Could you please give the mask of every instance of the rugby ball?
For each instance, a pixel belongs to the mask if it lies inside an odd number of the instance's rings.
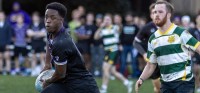
[[[39,74],[40,75],[36,78],[35,85],[35,89],[39,92],[40,92],[44,89],[43,88],[42,85],[43,87],[43,82],[40,80],[44,80],[47,79],[51,77],[55,71],[56,70],[50,69],[48,70],[46,70]]]

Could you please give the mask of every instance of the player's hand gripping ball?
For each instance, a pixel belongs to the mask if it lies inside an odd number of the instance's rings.
[[[49,69],[51,70],[46,70],[41,73],[37,78],[35,82],[35,87],[38,92],[41,92],[43,89],[43,84],[42,80],[45,80],[51,77],[55,71],[56,70]]]

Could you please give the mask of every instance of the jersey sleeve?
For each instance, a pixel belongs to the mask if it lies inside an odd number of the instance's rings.
[[[142,42],[142,41],[145,37],[145,32],[147,32],[146,29],[146,27],[144,27],[140,30],[139,31],[138,33],[137,33],[135,38],[137,38],[137,42]]]
[[[73,55],[72,54],[72,46],[73,46],[70,40],[65,38],[61,38],[61,39],[56,42],[58,43],[55,43],[52,49],[52,54],[54,63],[58,65],[63,65],[67,64],[68,60],[69,60],[69,56]]]
[[[58,65],[63,65],[67,64],[67,61],[66,50],[61,47],[56,47],[52,50],[52,54],[54,63],[56,63]]]
[[[186,30],[182,32],[181,37],[182,41],[185,46],[186,47],[193,50],[194,52],[196,49],[200,44],[200,42],[195,38],[187,31]]]
[[[150,42],[148,42],[148,48],[147,53],[147,57],[146,61],[152,63],[157,63],[156,58],[157,60],[157,57],[152,47]]]

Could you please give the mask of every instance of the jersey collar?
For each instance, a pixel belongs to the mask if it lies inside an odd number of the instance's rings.
[[[173,22],[168,29],[166,31],[162,32],[158,29],[158,33],[161,35],[165,35],[169,33],[175,26],[175,24]]]

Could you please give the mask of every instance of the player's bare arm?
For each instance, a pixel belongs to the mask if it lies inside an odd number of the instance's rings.
[[[44,80],[43,87],[44,88],[50,84],[59,80],[65,78],[66,73],[65,75],[66,72],[66,68],[67,68],[66,64],[64,65],[59,65],[55,64],[55,72],[52,76],[52,77],[46,80]]]
[[[149,78],[154,71],[156,67],[157,64],[152,64],[154,63],[147,62],[147,63],[141,75],[135,85],[135,91],[138,92],[139,88],[142,84],[144,81],[145,80]]]

